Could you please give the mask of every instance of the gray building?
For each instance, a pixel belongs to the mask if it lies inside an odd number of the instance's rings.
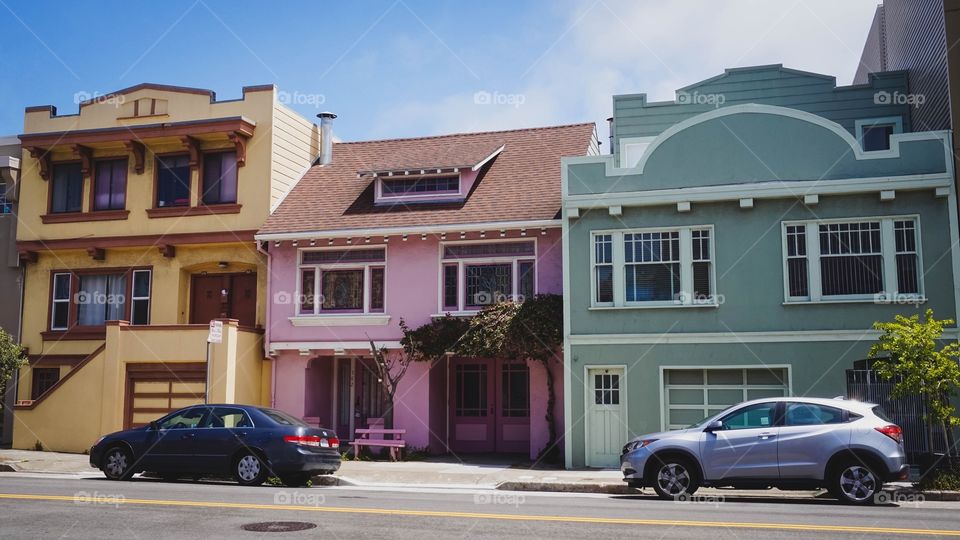
[[[19,139],[15,137],[0,137],[0,327],[16,339],[20,339],[20,327],[22,282],[16,240],[18,184],[21,152]],[[9,447],[12,441],[13,409],[16,394],[14,381],[10,381],[6,388],[0,387],[3,391],[0,418],[0,447]]]
[[[736,69],[679,90],[674,101],[649,104],[643,94],[613,97],[614,155],[564,158],[563,175],[566,466],[617,466],[621,447],[631,436],[686,426],[735,403],[754,398],[789,395],[828,397],[845,394],[844,371],[865,357],[876,336],[872,323],[933,309],[939,318],[957,317],[960,253],[952,240],[959,232],[949,131],[916,131],[906,106],[887,98],[908,91],[905,71],[869,75],[866,83],[837,88],[835,78],[772,66]],[[947,337],[957,339],[957,328],[950,328]]]

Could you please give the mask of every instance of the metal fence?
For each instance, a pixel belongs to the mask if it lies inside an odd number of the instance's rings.
[[[892,397],[894,381],[880,378],[875,370],[848,369],[846,373],[847,397],[854,400],[875,403],[881,406],[889,419],[903,429],[904,446],[908,455],[943,453],[947,451],[948,445],[941,426],[934,426],[932,433],[928,435],[925,420],[926,408],[923,400],[916,396],[897,398]]]

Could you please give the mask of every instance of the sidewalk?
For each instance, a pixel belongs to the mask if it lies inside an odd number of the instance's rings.
[[[439,457],[428,460],[402,462],[345,460],[336,476],[316,477],[315,484],[324,486],[393,487],[492,489],[519,491],[597,493],[614,494],[637,494],[641,492],[625,485],[619,470],[587,470],[531,469],[528,465],[516,464],[497,456],[488,456],[485,463],[462,463],[450,457]],[[0,472],[14,472],[83,475],[99,475],[99,472],[89,466],[88,455],[18,450],[0,450]],[[704,488],[697,492],[698,496],[718,498],[810,498],[818,495],[818,491],[742,490]],[[924,493],[928,500],[960,500],[960,492]],[[909,489],[908,485],[888,485],[887,490]],[[643,492],[652,495],[652,489]]]

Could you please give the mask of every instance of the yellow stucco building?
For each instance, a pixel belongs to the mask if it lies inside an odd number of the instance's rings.
[[[262,334],[267,303],[265,258],[253,238],[254,232],[320,154],[322,129],[278,102],[274,86],[244,87],[242,99],[218,101],[210,90],[143,84],[81,102],[78,114],[59,115],[52,106],[26,108],[25,117],[17,245],[24,271],[23,346],[28,349],[29,365],[19,373],[13,447],[83,452],[102,434],[148,422],[172,409],[203,401],[206,387],[210,402],[269,404],[271,363],[264,353]],[[206,340],[209,320],[224,320],[223,342],[211,345],[208,365]]]

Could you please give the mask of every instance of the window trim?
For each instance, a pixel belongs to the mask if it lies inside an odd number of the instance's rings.
[[[152,304],[152,295],[153,289],[152,280],[153,274],[152,269],[135,269],[131,271],[130,295],[129,312],[130,324],[139,326],[150,324]],[[146,297],[140,296],[136,296],[134,291],[136,275],[145,272],[148,276],[148,292]],[[146,300],[147,306],[147,321],[143,323],[136,323],[133,321],[134,313],[134,302]]]
[[[525,238],[502,238],[467,241],[442,241],[438,243],[438,310],[437,314],[456,314],[473,315],[487,306],[467,307],[466,302],[466,266],[471,266],[491,264],[511,264],[511,298],[516,299],[519,293],[519,262],[533,261],[534,296],[539,295],[539,266],[540,262],[539,251],[539,243],[537,237]],[[444,259],[444,251],[446,246],[509,243],[522,243],[528,243],[533,242],[534,254],[491,256],[493,257],[474,257],[451,259]],[[448,266],[457,266],[457,304],[456,309],[452,309],[448,306],[444,306],[444,269]]]
[[[855,135],[859,146],[861,150],[867,152],[863,146],[864,140],[864,134],[865,128],[881,125],[892,125],[893,128],[891,136],[903,133],[903,121],[901,116],[889,116],[885,117],[879,117],[855,120]],[[887,149],[873,150],[868,152],[880,152],[889,151],[893,148],[892,139]]]
[[[717,289],[716,268],[716,236],[714,224],[693,225],[597,230],[590,231],[589,252],[590,284],[591,288],[590,309],[640,309],[663,308],[713,307],[718,307],[720,295]],[[680,298],[676,300],[660,301],[626,301],[625,285],[626,281],[626,267],[624,241],[624,234],[640,234],[654,232],[679,232]],[[710,250],[710,282],[713,289],[709,300],[697,300],[693,294],[693,247],[692,234],[694,230],[709,230]],[[595,238],[602,235],[610,235],[612,242],[613,290],[613,302],[598,302],[596,287]]]
[[[77,269],[51,269],[49,278],[47,327],[46,331],[56,334],[67,333],[77,330],[81,331],[102,330],[107,325],[78,325],[78,307],[75,300],[79,290],[81,276],[88,275],[124,274],[127,278],[126,287],[124,293],[125,304],[124,309],[124,320],[130,322],[132,306],[132,297],[133,275],[134,271],[149,271],[151,275],[151,303],[153,290],[152,283],[152,266],[132,267],[93,268]],[[53,312],[55,275],[69,275],[70,285],[67,327],[53,327]]]
[[[376,249],[369,246],[342,246],[322,248],[302,248],[297,250],[297,268],[294,304],[294,319],[317,317],[361,317],[385,315],[388,311],[388,283],[386,270],[388,263],[388,251],[387,246],[383,246],[384,257],[382,261],[354,261],[339,263],[303,263],[303,253],[321,251],[340,251],[356,249]],[[363,270],[363,306],[361,310],[322,310],[322,276],[324,272],[335,270]],[[312,312],[300,311],[300,303],[303,274],[304,270],[314,270],[314,284],[313,307]],[[383,308],[375,310],[371,310],[372,292],[371,270],[375,268],[383,268],[384,272],[383,295]]]
[[[839,218],[781,221],[781,248],[783,291],[783,305],[790,305],[863,302],[870,303],[900,301],[925,302],[921,221],[919,214],[905,214],[901,215],[865,216]],[[880,222],[881,246],[884,273],[883,278],[884,290],[875,294],[859,295],[823,295],[820,263],[819,225],[838,223],[862,223],[865,222]],[[917,265],[917,293],[901,293],[897,290],[898,284],[896,262],[896,249],[894,229],[894,222],[912,220],[915,226]],[[808,290],[808,296],[802,297],[790,296],[787,249],[787,226],[805,225],[806,229],[806,247]],[[816,228],[811,235],[810,225],[815,225]],[[895,287],[893,291],[888,291],[891,284]]]
[[[375,182],[375,204],[386,205],[407,202],[446,202],[458,200],[462,200],[465,196],[464,190],[464,175],[461,173],[448,173],[446,174],[432,174],[389,176],[377,176]],[[383,181],[407,179],[411,177],[427,179],[432,178],[440,178],[454,176],[457,177],[458,186],[456,191],[451,190],[439,192],[434,192],[414,194],[392,195],[385,195],[383,189]]]

